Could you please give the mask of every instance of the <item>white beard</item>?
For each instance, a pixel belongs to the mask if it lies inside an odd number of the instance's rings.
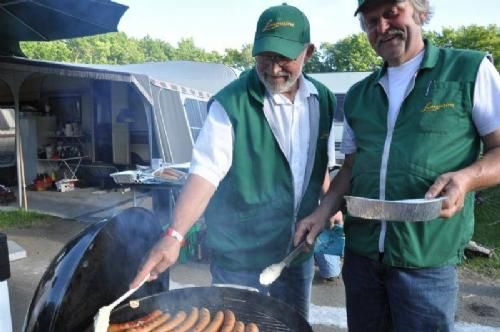
[[[257,73],[260,80],[271,94],[281,94],[290,91],[295,85],[302,72],[303,67],[303,63],[302,63],[298,72],[296,76],[292,76],[287,73],[283,73],[286,78],[285,82],[281,84],[277,84],[269,82],[265,77],[264,73],[257,69]]]

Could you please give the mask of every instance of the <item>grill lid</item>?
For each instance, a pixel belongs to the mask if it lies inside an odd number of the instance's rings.
[[[110,303],[127,290],[129,282],[133,279],[142,259],[157,240],[161,233],[161,227],[150,212],[142,208],[129,208],[109,220],[104,220],[88,227],[67,244],[54,258],[41,279],[30,304],[24,325],[23,331],[33,332],[84,331],[92,322],[94,316],[99,308]],[[146,284],[137,292],[137,296],[144,296],[168,290],[169,274],[164,272],[157,280]]]

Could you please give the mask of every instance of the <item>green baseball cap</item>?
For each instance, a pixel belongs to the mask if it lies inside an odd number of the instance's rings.
[[[296,59],[304,49],[305,44],[310,43],[310,28],[308,19],[300,10],[293,6],[288,5],[285,3],[282,5],[271,7],[265,10],[259,18],[255,34],[252,57],[264,52],[272,52],[277,53],[291,59]]]
[[[374,5],[378,3],[387,2],[391,2],[388,0],[358,0],[358,7],[355,12],[354,15],[355,16],[361,11],[365,10],[368,6]]]

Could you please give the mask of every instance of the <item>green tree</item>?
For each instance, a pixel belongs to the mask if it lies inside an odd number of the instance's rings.
[[[225,54],[223,57],[223,63],[227,65],[238,69],[242,71],[249,69],[253,67],[255,63],[252,53],[253,44],[245,44],[241,47],[241,51],[231,48],[225,49]]]
[[[29,58],[34,59],[54,61],[70,61],[72,56],[72,50],[69,48],[64,40],[57,40],[59,41],[43,42],[21,42],[20,45],[25,55]]]
[[[166,61],[170,59],[172,55],[173,47],[168,43],[161,40],[152,38],[148,35],[140,40],[138,42],[140,48],[144,54],[144,58],[145,62],[159,62]]]
[[[477,50],[487,52],[492,55],[495,62],[496,69],[500,71],[500,27],[496,25],[481,26],[475,25],[468,26],[462,26],[456,29],[450,28],[443,28],[442,32],[440,33],[432,31],[424,33],[425,37],[431,40],[438,46]]]
[[[80,63],[109,63],[109,58],[111,54],[111,48],[112,46],[108,36],[94,36],[92,37],[87,37],[71,39],[67,40],[67,45],[72,51],[72,57],[71,62]]]
[[[145,61],[145,55],[142,49],[138,40],[134,38],[128,38],[125,33],[115,33],[110,36],[111,40],[112,48],[112,52],[110,55],[109,63],[118,64],[141,63]]]
[[[192,38],[181,39],[175,47],[166,42],[147,36],[141,39],[132,38],[120,32],[87,37],[47,42],[21,42],[21,48],[28,58],[56,61],[84,63],[120,64],[177,60],[184,60],[221,63],[243,70],[250,68],[254,65],[254,59],[251,54],[252,44],[243,44],[240,50],[228,48],[223,55],[214,51],[208,52],[196,46]],[[371,47],[365,33],[361,32],[342,39],[335,43],[322,43],[303,70],[307,72],[356,71],[371,71],[382,65],[382,59],[378,57]],[[500,71],[500,28],[496,25],[483,26],[471,25],[457,28],[444,28],[442,32],[428,31],[424,32],[424,36],[439,46],[480,50],[491,53],[496,62],[496,68]]]
[[[333,70],[325,64],[324,57],[324,51],[320,46],[320,48],[315,50],[315,51],[304,67],[304,72],[309,73],[331,72]]]
[[[208,52],[203,49],[196,47],[193,38],[182,38],[178,43],[177,48],[172,51],[172,60],[200,61],[201,62],[211,62],[222,63],[222,56],[214,51]]]
[[[330,70],[339,72],[352,71],[372,71],[382,65],[382,60],[374,51],[369,43],[365,33],[360,33],[356,34],[353,34],[341,40],[334,44],[326,43],[321,44],[321,48],[324,53],[325,64]]]

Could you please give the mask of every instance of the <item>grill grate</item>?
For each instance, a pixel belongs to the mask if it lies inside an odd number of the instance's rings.
[[[258,325],[261,332],[294,332],[280,321],[273,317],[263,312],[254,311],[250,310],[242,310],[241,304],[239,305],[232,305],[229,303],[225,303],[224,307],[211,305],[210,306],[206,306],[210,311],[213,316],[218,310],[228,309],[234,312],[236,319],[241,321],[246,324],[252,322]]]
[[[218,310],[228,309],[234,312],[236,319],[248,324],[252,322],[258,325],[261,332],[312,332],[311,327],[304,318],[289,306],[273,298],[255,292],[238,289],[222,287],[196,287],[175,290],[154,295],[139,300],[141,306],[137,309],[132,309],[126,304],[115,309],[111,318],[112,322],[121,322],[134,319],[152,311],[158,309],[172,313],[182,310],[189,312],[193,306],[200,308],[205,307],[211,311],[212,318]]]

